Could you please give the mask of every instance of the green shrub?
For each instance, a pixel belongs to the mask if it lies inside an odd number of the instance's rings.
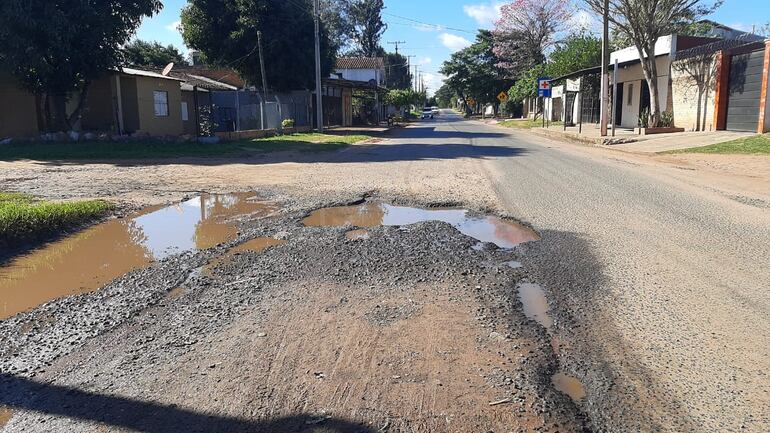
[[[295,125],[295,120],[293,119],[284,119],[282,122],[282,127],[285,128],[293,128]]]

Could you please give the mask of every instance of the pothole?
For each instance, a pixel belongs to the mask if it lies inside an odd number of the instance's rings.
[[[553,321],[549,313],[549,306],[545,292],[541,286],[531,283],[520,283],[517,287],[517,294],[518,298],[522,303],[525,316],[543,326],[546,330],[551,338],[551,346],[558,357],[561,350],[561,341],[552,333]],[[551,379],[554,388],[568,396],[577,403],[580,403],[587,394],[583,385],[578,379],[560,371],[553,375]]]
[[[270,247],[282,245],[286,243],[286,241],[267,237],[262,237],[253,239],[231,248],[222,255],[215,258],[205,265],[202,270],[204,274],[211,275],[214,268],[231,260],[233,255],[238,253],[251,252],[258,253],[263,251]]]
[[[13,410],[4,406],[0,406],[0,429],[2,429],[10,420],[13,416]]]
[[[133,270],[146,267],[154,261],[184,252],[210,248],[235,238],[238,230],[237,219],[269,216],[279,208],[274,204],[260,201],[254,193],[236,193],[232,194],[204,194],[181,203],[166,207],[152,207],[122,219],[116,219],[91,227],[13,259],[0,269],[0,320],[34,308],[53,299],[96,290],[116,278]]]
[[[303,220],[303,224],[307,226],[352,226],[360,228],[383,226],[401,226],[430,221],[440,221],[450,224],[462,233],[484,243],[493,243],[501,248],[512,248],[523,243],[541,239],[535,231],[520,224],[494,216],[472,216],[469,211],[462,209],[424,209],[412,207],[396,206],[379,202],[368,202],[360,205],[324,208],[316,210]]]

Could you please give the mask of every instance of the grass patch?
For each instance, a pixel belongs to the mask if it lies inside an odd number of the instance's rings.
[[[301,152],[313,152],[337,150],[348,146],[352,144],[366,140],[372,137],[364,135],[339,135],[312,133],[302,133],[266,138],[247,140],[242,140],[236,143],[243,149],[254,152],[296,151]]]
[[[498,125],[509,128],[520,129],[543,128],[543,120],[519,119],[514,120],[507,120],[499,122]],[[563,122],[549,122],[548,125],[553,126],[561,125]]]
[[[715,154],[745,154],[766,155],[770,154],[770,134],[765,134],[741,138],[732,141],[705,146],[664,152],[661,153],[668,154],[694,153]]]
[[[185,157],[203,157],[224,156],[254,152],[293,151],[322,151],[335,150],[371,137],[360,135],[339,135],[309,133],[287,135],[267,138],[208,144],[194,142],[182,143],[149,140],[117,142],[101,142],[97,141],[53,143],[45,142],[19,142],[0,146],[0,160],[8,161],[25,159],[45,161],[54,160],[112,160],[157,159]]]
[[[71,228],[87,223],[104,216],[113,207],[108,203],[101,200],[55,203],[46,201],[39,201],[26,194],[0,192],[0,246],[15,249],[24,243],[37,241]]]

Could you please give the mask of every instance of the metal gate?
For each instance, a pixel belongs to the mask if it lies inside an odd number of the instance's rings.
[[[759,120],[762,76],[763,71],[764,51],[756,51],[751,53],[732,56],[729,78],[729,90],[726,125],[727,130],[756,132]]]

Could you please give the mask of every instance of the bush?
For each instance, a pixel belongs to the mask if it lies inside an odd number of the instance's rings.
[[[673,127],[674,125],[674,118],[673,113],[668,111],[665,111],[661,113],[660,118],[660,127],[666,127],[664,128]]]
[[[293,119],[284,119],[282,122],[282,127],[285,128],[293,128],[295,125],[295,120]]]

